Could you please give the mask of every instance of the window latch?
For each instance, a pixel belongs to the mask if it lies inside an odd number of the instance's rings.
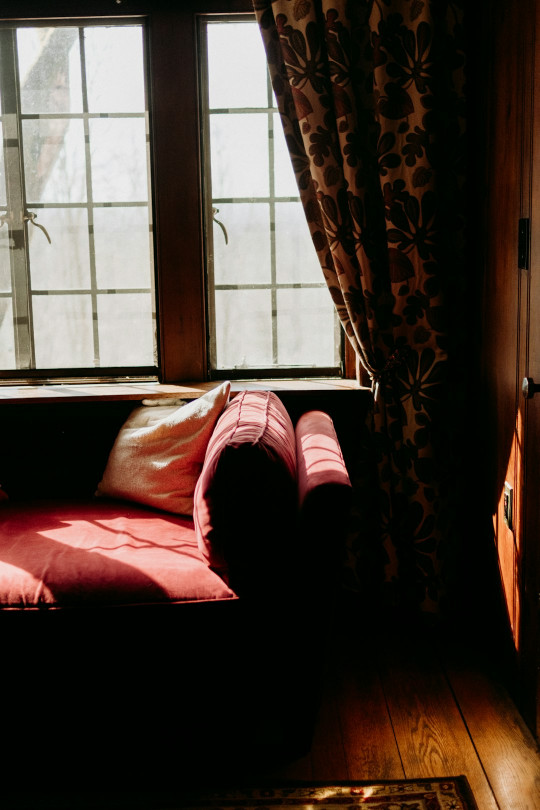
[[[218,209],[214,207],[212,209],[213,217],[213,221],[217,224],[219,225],[223,232],[225,240],[225,243],[227,246],[228,242],[228,236],[226,228],[224,224],[216,218],[215,214],[219,213],[219,209]]]
[[[25,212],[22,218],[22,222],[28,221],[43,231],[49,243],[52,244],[49,234],[45,227],[35,221],[37,214],[34,212]],[[0,228],[7,223],[8,227],[15,227],[15,218],[11,212],[8,211],[0,217]]]
[[[43,231],[49,243],[52,244],[51,239],[48,232],[44,226],[39,223],[35,222],[37,215],[35,212],[26,212],[23,217],[23,221],[28,221],[32,224],[38,228]]]

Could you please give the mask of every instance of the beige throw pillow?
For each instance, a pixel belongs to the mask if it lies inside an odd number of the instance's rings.
[[[130,415],[120,430],[109,455],[105,471],[95,495],[124,499],[174,513],[189,515],[193,514],[193,497],[196,483],[201,471],[207,446],[218,418],[229,400],[230,382],[225,382],[197,399],[181,406],[138,407]]]

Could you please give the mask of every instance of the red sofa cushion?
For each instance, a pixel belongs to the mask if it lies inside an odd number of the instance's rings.
[[[199,552],[192,520],[151,510],[137,505],[97,499],[93,501],[47,501],[5,504],[0,511],[0,606],[16,608],[55,607],[103,604],[115,605],[182,602],[235,599],[236,595],[207,565]]]
[[[296,475],[296,450],[294,430],[289,414],[277,396],[271,391],[245,391],[234,397],[220,417],[208,446],[203,469],[195,490],[193,515],[199,548],[212,569],[228,580],[237,594],[256,593],[272,587],[273,573],[286,565],[296,526],[297,500]]]

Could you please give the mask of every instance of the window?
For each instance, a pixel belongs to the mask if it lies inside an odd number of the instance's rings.
[[[2,140],[0,202],[0,368],[23,370],[78,369],[132,367],[148,371],[157,370],[153,257],[149,187],[148,133],[142,24],[21,26],[0,29],[0,87]]]
[[[0,16],[0,91],[2,142],[0,170],[0,380],[157,379],[168,382],[228,377],[341,375],[341,333],[304,218],[269,81],[262,42],[248,0],[185,0],[178,9],[163,0],[88,0],[78,12],[76,3],[70,4],[71,19],[64,18],[65,4],[58,0],[42,3],[27,0],[23,14],[17,0],[3,0]],[[237,80],[239,65],[231,58],[241,47],[249,56],[249,82]],[[244,170],[238,171],[240,151]]]
[[[200,36],[205,61],[203,77],[204,103],[207,273],[211,344],[211,370],[229,375],[235,370],[295,370],[337,373],[340,362],[340,326],[311,239],[299,195],[274,98],[260,33],[256,21],[203,17]]]

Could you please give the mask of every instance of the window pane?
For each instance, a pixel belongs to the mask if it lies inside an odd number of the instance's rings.
[[[265,204],[219,204],[219,212],[214,216],[225,225],[229,242],[225,244],[225,237],[219,226],[214,222],[213,244],[214,248],[214,280],[216,284],[239,284],[269,282],[271,278],[271,250],[269,205]],[[255,262],[252,257],[257,257]]]
[[[214,198],[247,197],[267,196],[269,192],[269,181],[268,160],[261,160],[261,155],[267,154],[268,134],[267,116],[259,114],[235,114],[227,115],[217,114],[211,116],[210,131],[212,178],[212,193]]]
[[[334,313],[328,306],[329,293],[327,289],[290,289],[277,291],[278,349],[278,359],[280,364],[326,366],[336,366],[339,360],[339,348],[336,342]]]
[[[82,95],[78,28],[58,28],[22,28],[17,30],[17,45],[21,92],[21,106],[23,114],[82,112]]]
[[[91,299],[89,295],[33,295],[33,315],[35,339],[36,367],[41,368],[89,367],[94,366],[93,325]]]
[[[265,367],[272,364],[272,339],[271,324],[272,312],[270,291],[243,290],[241,291],[216,291],[216,327],[217,349],[217,368]]]
[[[146,124],[144,119],[104,119],[90,120],[90,136],[93,192],[94,200],[99,202],[130,201],[146,201],[148,196],[147,148],[146,143]]]
[[[0,226],[0,291],[11,291],[11,279],[8,229],[7,225]],[[6,206],[5,167],[3,150],[0,150],[0,206]],[[0,144],[3,139],[3,129],[1,121],[0,124]],[[0,217],[6,212],[0,210]]]
[[[18,368],[58,368],[75,370],[82,368],[156,366],[157,354],[150,201],[149,137],[142,25],[42,26],[0,30],[2,57],[0,86],[16,114],[2,120],[0,167],[0,217],[7,206],[6,187],[9,191],[9,235],[0,227],[0,292],[13,308],[12,326],[15,362]],[[28,240],[19,238],[21,210],[24,217]],[[13,297],[7,297],[13,277]]]
[[[295,283],[324,282],[324,276],[313,244],[303,208],[300,202],[275,203],[276,263],[276,278],[279,283]],[[333,305],[329,294],[326,290],[328,299],[327,303],[329,310],[333,311]]]
[[[143,112],[145,108],[142,32],[141,27],[90,27],[85,29],[85,47],[88,106],[90,112]]]
[[[150,294],[98,294],[98,321],[101,365],[110,366],[127,366],[146,365],[151,366],[155,364],[152,310],[152,302]]]
[[[31,224],[28,229],[30,260],[31,283],[34,290],[54,290],[89,289],[91,285],[90,271],[88,217],[86,210],[77,208],[51,208],[40,211],[37,221],[45,227],[51,238],[50,245],[43,232]]]
[[[86,198],[85,144],[83,124],[82,120],[56,119],[31,119],[22,121],[26,193],[29,204],[37,202],[84,202]]]
[[[102,289],[143,288],[151,288],[150,257],[150,236],[148,218],[148,211],[146,207],[108,207],[94,209],[94,238],[97,286]]]
[[[336,314],[311,237],[293,171],[280,117],[277,113],[266,66],[266,58],[257,24],[240,24],[213,19],[207,23],[209,112],[206,124],[207,154],[211,155],[206,170],[206,187],[212,193],[206,209],[213,219],[212,228],[208,227],[209,289],[213,350],[212,359],[218,369],[257,368],[321,368],[338,370],[340,365],[340,330],[336,328]],[[249,83],[245,74],[246,54],[249,54]],[[228,245],[220,224],[227,230]]]
[[[283,129],[279,116],[277,114],[273,116],[274,146],[274,164],[275,192],[277,197],[298,197],[299,193]]]
[[[2,368],[8,369],[12,369],[16,368],[13,321],[12,302],[10,298],[0,298],[0,363]]]
[[[4,153],[2,149],[0,149],[0,206],[6,206],[6,187],[5,168]],[[4,138],[3,131],[3,125],[0,120],[0,143],[2,143]]]
[[[209,104],[210,108],[232,108],[267,107],[267,67],[265,54],[261,44],[257,23],[232,23],[225,25],[218,23],[209,25],[207,30],[208,40],[208,50]]]
[[[10,253],[9,248],[8,230],[6,226],[3,226],[0,230],[0,292],[11,292],[11,287]]]

